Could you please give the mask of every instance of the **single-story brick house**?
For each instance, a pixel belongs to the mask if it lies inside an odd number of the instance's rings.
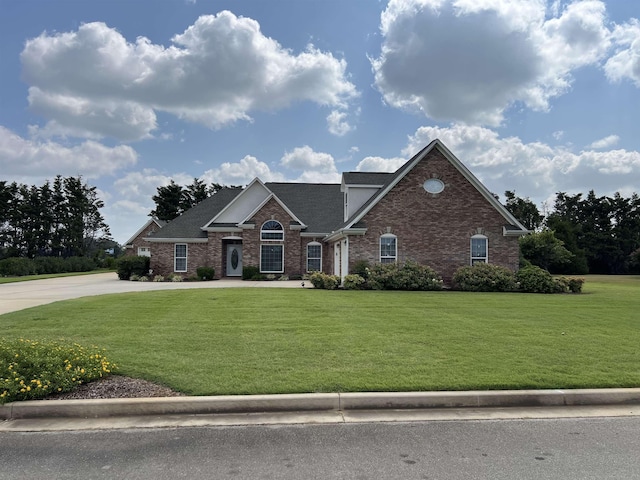
[[[515,271],[519,262],[518,237],[529,232],[439,140],[434,140],[394,173],[344,172],[341,184],[327,184],[264,182],[257,178],[243,189],[223,189],[145,238],[151,249],[151,267],[153,274],[193,276],[199,266],[213,267],[217,277],[241,277],[243,264],[259,267],[261,273],[293,276],[319,270],[344,277],[360,259],[373,263],[412,260],[435,269],[447,284],[458,267],[479,262],[498,264]]]
[[[151,252],[150,243],[147,238],[163,227],[167,223],[154,217],[152,217],[124,244],[125,251],[124,256],[150,256]]]

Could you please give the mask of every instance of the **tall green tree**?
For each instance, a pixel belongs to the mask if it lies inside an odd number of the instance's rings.
[[[505,191],[506,202],[505,205],[508,211],[530,231],[535,231],[539,229],[543,223],[544,217],[540,213],[536,205],[528,198],[521,198],[517,196],[514,191]]]
[[[194,178],[192,183],[184,188],[183,193],[182,206],[182,210],[185,211],[191,208],[207,198],[209,195],[209,191],[204,181]]]
[[[556,238],[553,230],[544,230],[540,232],[534,232],[520,238],[519,242],[520,246],[520,252],[524,260],[549,271],[552,273],[562,272],[565,267],[570,264],[573,258],[573,254],[566,249],[562,241]]]
[[[157,207],[151,211],[150,215],[164,221],[170,221],[176,218],[184,211],[183,207],[184,203],[184,194],[183,187],[171,180],[168,186],[161,186],[157,188],[157,194],[152,197]]]

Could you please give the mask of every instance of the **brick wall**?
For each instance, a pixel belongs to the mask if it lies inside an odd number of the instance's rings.
[[[303,274],[301,256],[303,239],[301,239],[299,231],[289,229],[290,223],[293,219],[280,205],[277,201],[271,199],[263,207],[252,219],[255,223],[255,229],[251,230],[245,230],[242,235],[243,239],[243,266],[260,266],[260,246],[263,244],[269,244],[284,245],[284,274],[289,275],[298,275]],[[267,221],[272,219],[281,223],[284,229],[284,242],[262,242],[260,239],[260,231],[263,224]],[[304,258],[306,258],[306,250],[304,250]],[[306,246],[306,238],[304,243]]]
[[[174,273],[184,278],[194,276],[198,267],[207,266],[212,266],[208,256],[209,243],[187,243],[187,271],[185,272],[174,272],[174,253],[175,243],[153,243],[151,252],[150,269],[153,270],[153,275],[160,275],[167,276]],[[185,243],[187,242],[175,242],[178,243]],[[216,268],[216,276],[218,271]]]
[[[503,237],[502,231],[506,221],[493,207],[438,150],[434,150],[409,172],[363,219],[368,229],[366,235],[350,237],[349,259],[350,269],[360,258],[376,264],[379,260],[379,239],[382,234],[391,233],[397,236],[398,261],[410,259],[429,266],[441,274],[446,283],[450,283],[453,274],[457,268],[470,263],[470,239],[472,235],[480,233],[488,237],[488,254],[489,262],[516,270],[518,265],[518,237]],[[424,180],[435,176],[445,183],[444,191],[436,195],[427,193],[423,187]]]
[[[152,233],[158,231],[159,227],[155,222],[153,222],[145,228],[132,242],[132,248],[125,248],[125,256],[138,256],[138,247],[151,247],[151,243],[143,239],[147,237]]]

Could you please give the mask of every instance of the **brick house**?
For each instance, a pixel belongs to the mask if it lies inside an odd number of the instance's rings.
[[[167,223],[154,217],[146,222],[125,244],[125,249],[124,256],[151,256],[150,243],[147,239]]]
[[[257,178],[243,189],[223,189],[145,238],[151,249],[151,267],[154,274],[193,276],[199,266],[214,267],[217,277],[241,277],[243,265],[257,266],[262,273],[293,276],[317,270],[345,277],[359,260],[383,263],[410,260],[433,267],[448,284],[457,268],[479,262],[498,264],[515,271],[519,261],[518,237],[528,232],[455,156],[438,140],[434,140],[394,173],[344,172],[341,184],[326,184],[263,182]]]

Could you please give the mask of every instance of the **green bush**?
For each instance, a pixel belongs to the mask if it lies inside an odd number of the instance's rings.
[[[61,257],[37,257],[32,261],[34,261],[36,268],[38,274],[50,274],[63,273],[68,271],[63,258]]]
[[[454,288],[464,291],[483,292],[507,292],[517,290],[517,286],[514,273],[505,267],[486,263],[476,263],[476,265],[460,267],[453,275],[453,282]]]
[[[360,275],[365,281],[368,279],[370,266],[369,262],[366,260],[359,260],[355,262],[355,263],[352,269],[350,270],[352,274]]]
[[[256,266],[246,265],[248,266],[243,266],[242,273],[242,280],[253,280],[255,276],[260,274],[259,268]]]
[[[0,276],[21,276],[30,275],[53,274],[71,272],[76,272],[91,271],[97,268],[93,259],[86,257],[70,257],[66,258],[58,257],[37,257],[33,259],[17,257],[0,260]]]
[[[548,271],[536,266],[530,266],[520,269],[516,274],[516,279],[520,291],[531,293],[545,293],[549,294],[554,293],[560,293],[564,291],[564,287],[561,281],[556,281]]]
[[[377,290],[417,290],[422,291],[441,290],[443,285],[442,279],[434,270],[427,266],[421,265],[413,261],[407,261],[402,264],[397,263],[377,264],[369,269],[369,276],[367,282],[370,288]]]
[[[117,367],[107,360],[103,350],[96,347],[86,348],[78,344],[61,341],[50,341],[42,342],[24,339],[10,339],[0,338],[0,404],[8,402],[43,398],[53,393],[71,391],[79,385],[111,374]]]
[[[357,274],[350,274],[345,276],[343,283],[343,288],[347,290],[357,290],[365,288],[365,279],[361,275]]]
[[[215,269],[211,267],[198,267],[196,271],[197,276],[198,280],[202,281],[213,280],[213,279],[215,275]]]
[[[0,260],[0,276],[20,276],[33,275],[37,274],[36,264],[30,259],[26,258],[13,257]]]
[[[96,265],[93,259],[88,257],[69,257],[64,259],[64,261],[66,272],[82,272],[91,271],[96,269]]]
[[[146,256],[127,256],[119,259],[118,264],[117,272],[119,280],[129,280],[132,275],[143,276],[147,275],[149,271],[150,258]]]
[[[340,284],[341,280],[339,276],[334,275],[330,275],[320,272],[315,272],[310,276],[310,280],[314,287],[314,288],[332,290],[337,289]]]
[[[580,293],[582,292],[582,288],[585,281],[585,279],[583,278],[570,278],[568,279],[568,283],[569,291],[572,293]]]

